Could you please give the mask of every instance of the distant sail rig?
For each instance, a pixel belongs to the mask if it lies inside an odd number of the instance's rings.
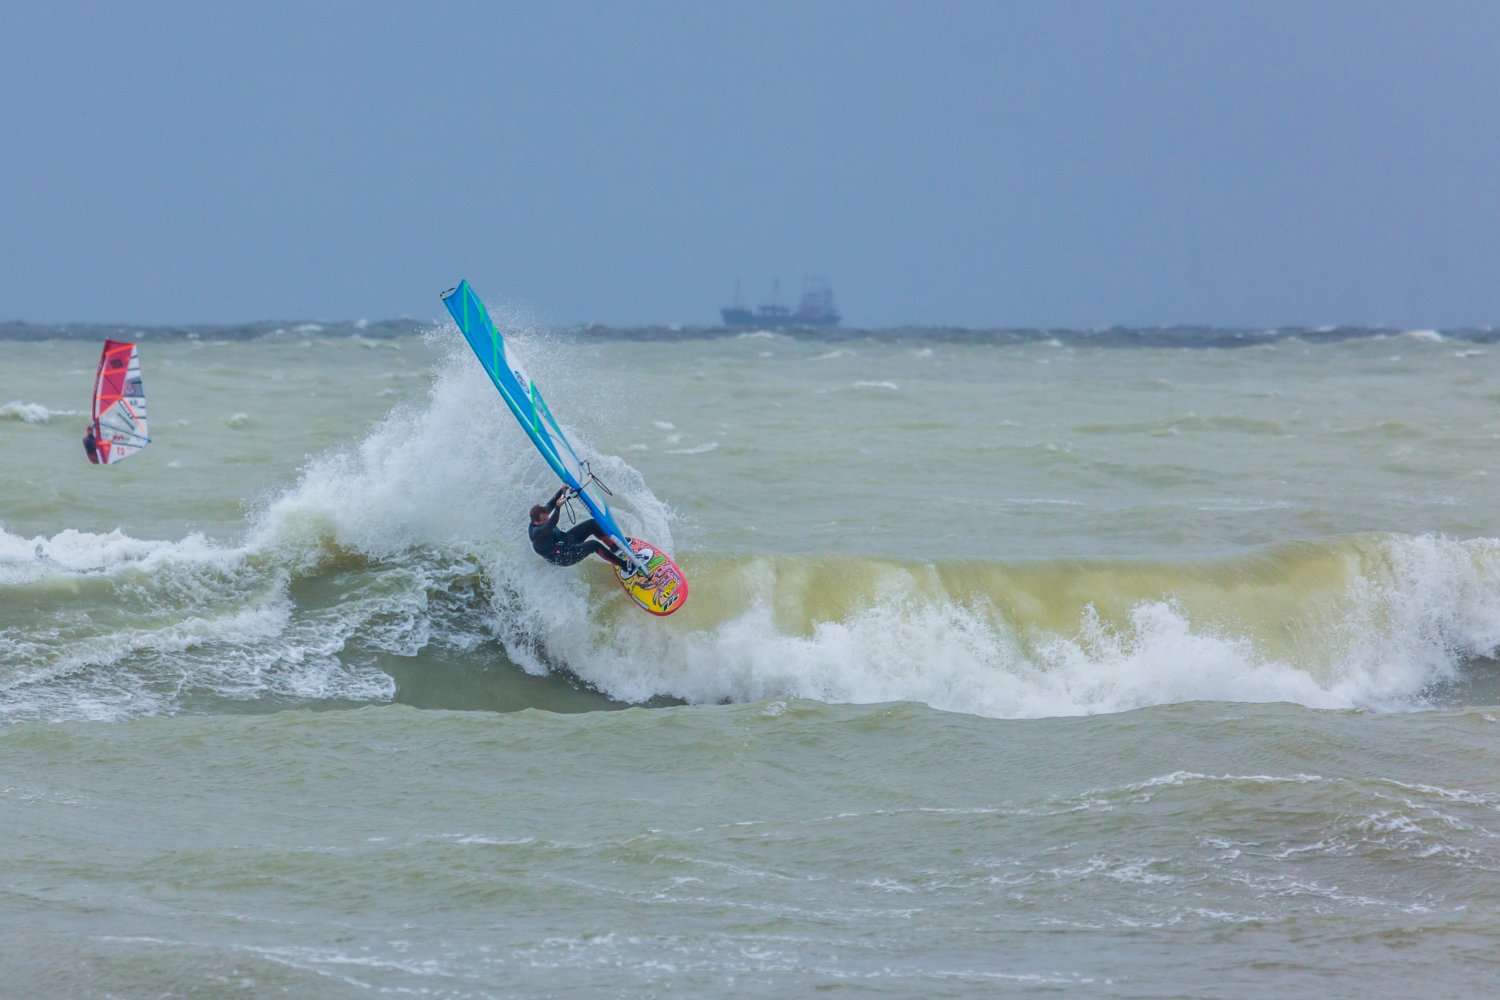
[[[604,496],[608,491],[578,456],[546,404],[539,389],[504,340],[489,316],[483,303],[465,279],[442,296],[445,305],[502,397],[538,451],[552,469],[581,499],[597,522],[615,542],[618,553],[628,556],[636,565],[641,564],[625,534],[614,520]]]
[[[136,343],[107,340],[104,344],[95,381],[90,430],[95,443],[98,464],[114,464],[135,453],[150,443],[147,419],[147,408]]]

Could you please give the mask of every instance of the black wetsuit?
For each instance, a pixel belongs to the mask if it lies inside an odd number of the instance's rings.
[[[558,566],[571,566],[594,554],[606,552],[606,547],[593,535],[600,530],[595,519],[586,519],[565,532],[556,527],[561,508],[554,508],[548,520],[541,524],[530,523],[528,528],[532,546],[539,555]]]
[[[97,447],[92,427],[89,427],[83,439],[83,444],[89,461],[94,464],[99,464],[99,457],[97,451]]]

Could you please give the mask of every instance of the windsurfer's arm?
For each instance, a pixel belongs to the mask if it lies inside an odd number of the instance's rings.
[[[565,485],[548,502],[547,506],[551,508],[550,514],[546,523],[549,528],[555,528],[559,520],[561,509],[562,500],[568,489]]]

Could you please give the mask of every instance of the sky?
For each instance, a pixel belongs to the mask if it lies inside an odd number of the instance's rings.
[[[826,277],[850,326],[1098,327],[1120,324],[1482,326],[1500,324],[1500,4],[1369,0],[1214,2],[692,2],[572,3],[0,2],[0,321],[228,324],[256,319],[441,318],[440,293],[466,276],[485,298],[552,324],[714,324],[740,278],[748,302],[768,299],[775,277],[790,300],[807,274]]]

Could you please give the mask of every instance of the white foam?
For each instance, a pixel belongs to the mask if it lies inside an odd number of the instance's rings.
[[[49,577],[109,574],[125,569],[149,574],[169,563],[210,563],[226,567],[242,557],[241,551],[220,548],[195,532],[176,542],[134,539],[117,529],[104,535],[68,529],[50,537],[36,536],[29,539],[9,533],[0,528],[0,585],[21,585],[34,583]]]
[[[162,658],[170,658],[167,685],[179,688],[192,684],[209,686],[228,696],[252,697],[270,687],[253,677],[236,676],[235,666],[248,660],[243,648],[282,633],[290,614],[290,602],[280,600],[223,614],[191,615],[154,627],[121,627],[52,649],[23,649],[0,637],[0,652],[15,669],[15,679],[0,686],[0,717],[70,717],[106,721],[170,710],[171,696],[163,693]],[[232,642],[238,651],[218,661],[171,656],[214,643]],[[118,667],[128,659],[135,669],[122,670]],[[63,688],[57,681],[70,677],[72,684]]]
[[[1247,642],[1196,634],[1169,605],[1145,604],[1131,616],[1130,628],[1116,635],[1095,621],[1079,637],[1056,637],[1033,651],[985,609],[943,603],[917,604],[892,591],[874,606],[843,621],[818,623],[808,637],[781,632],[766,605],[758,605],[712,632],[650,643],[622,667],[617,647],[609,664],[595,663],[585,650],[568,650],[568,662],[591,681],[615,695],[636,701],[664,692],[694,701],[753,700],[786,695],[823,701],[865,703],[920,701],[937,708],[1000,717],[1035,717],[1109,712],[1188,700],[1297,701],[1318,707],[1343,707],[1304,672],[1258,661]]]
[[[1361,578],[1352,595],[1354,612],[1319,636],[1318,662],[1292,663],[1264,653],[1251,639],[1218,622],[1197,621],[1171,601],[1141,601],[1118,626],[1087,610],[1074,634],[1019,634],[994,607],[911,595],[933,591],[907,569],[892,567],[873,602],[840,620],[817,622],[806,634],[788,633],[772,609],[779,589],[774,562],[752,561],[722,586],[751,595],[745,609],[713,627],[696,630],[650,628],[625,620],[605,631],[562,624],[539,632],[539,658],[563,663],[607,693],[632,702],[663,694],[706,703],[792,697],[851,703],[919,701],[937,708],[996,717],[1034,717],[1103,713],[1188,701],[1292,702],[1323,709],[1409,710],[1423,706],[1431,684],[1453,678],[1462,657],[1491,654],[1500,643],[1500,553],[1491,539],[1465,542],[1429,537],[1389,539],[1383,546],[1390,564]]]
[[[12,401],[0,407],[0,420],[13,420],[35,425],[48,424],[54,417],[65,416],[85,416],[84,411],[76,410],[53,409],[41,404]]]
[[[89,620],[60,615],[49,629],[22,634],[0,633],[0,717],[114,719],[175,712],[183,692],[211,692],[219,698],[254,699],[272,694],[295,698],[339,698],[354,701],[385,701],[395,695],[393,679],[367,663],[347,663],[339,654],[354,635],[367,647],[412,656],[434,631],[425,603],[432,572],[390,571],[370,587],[367,596],[354,595],[330,608],[297,608],[289,594],[293,574],[279,564],[279,554],[216,546],[194,534],[179,542],[138,540],[117,531],[102,536],[68,530],[52,538],[25,539],[0,531],[0,582],[26,586],[42,604],[67,604],[82,594],[94,601]]]

